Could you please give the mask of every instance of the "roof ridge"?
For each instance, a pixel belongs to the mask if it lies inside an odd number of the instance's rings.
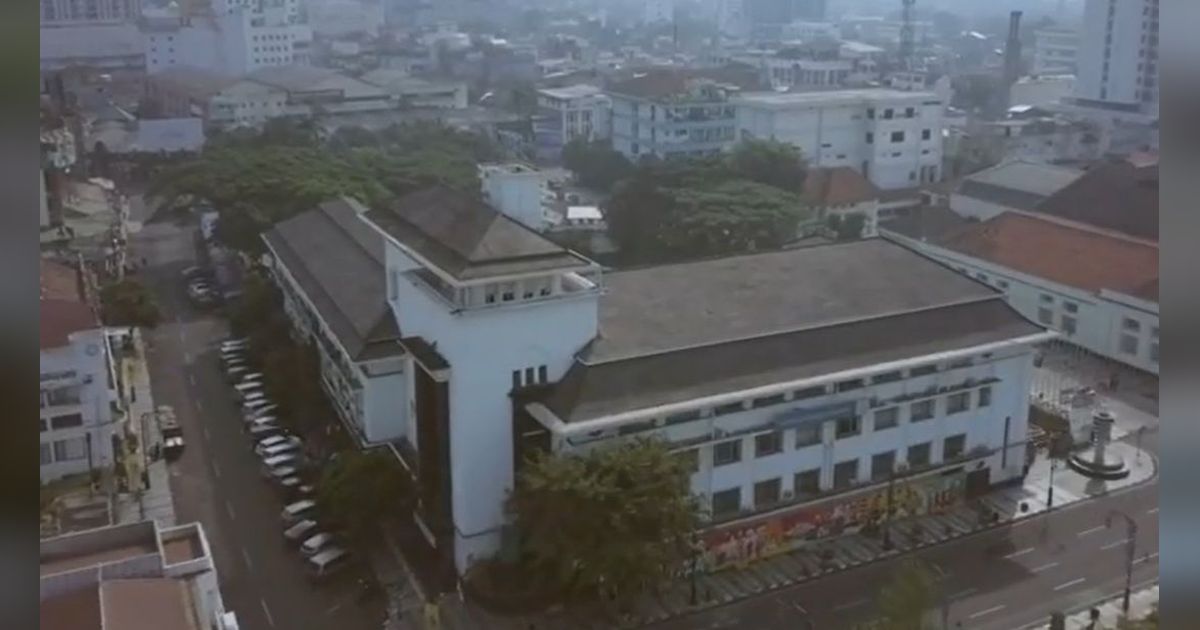
[[[1135,245],[1139,245],[1159,250],[1159,242],[1134,236],[1123,232],[1049,214],[1042,213],[1035,211],[1027,211],[1012,209],[993,218],[999,218],[1010,212],[1014,215],[1033,220],[1038,220],[1064,227],[1099,236],[1109,237]],[[982,223],[986,225],[987,221]]]

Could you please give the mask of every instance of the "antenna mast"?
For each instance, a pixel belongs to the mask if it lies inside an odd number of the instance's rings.
[[[915,38],[913,24],[915,0],[901,0],[902,6],[900,40],[899,50],[901,65],[908,70],[912,70],[914,63],[915,46],[914,42]]]

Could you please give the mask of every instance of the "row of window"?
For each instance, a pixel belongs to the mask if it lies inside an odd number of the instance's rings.
[[[816,468],[794,473],[790,498],[784,497],[782,479],[778,477],[753,483],[753,497],[752,508],[756,510],[768,509],[779,505],[786,498],[799,502],[817,498],[825,491],[821,486],[821,469]],[[738,486],[713,493],[711,499],[712,518],[716,520],[735,516],[742,511],[742,488]],[[835,491],[845,490],[859,484],[859,458],[854,458],[834,464],[830,490]],[[893,450],[873,455],[870,460],[869,481],[882,482],[898,471],[896,463],[897,451]],[[932,462],[932,442],[925,442],[907,447],[905,467],[911,470],[929,466]],[[946,462],[965,456],[966,450],[966,434],[958,434],[944,438],[942,460]]]
[[[895,118],[895,110],[892,108],[887,108],[883,110],[881,118],[886,120]],[[914,118],[916,114],[916,111],[914,107],[907,107],[904,111],[904,118]],[[869,119],[875,119],[875,108],[871,107],[866,110],[868,120]]]
[[[68,385],[60,387],[40,390],[40,406],[43,408],[54,406],[73,405],[78,405],[81,401],[82,385]]]
[[[905,141],[906,136],[905,132],[901,130],[902,131],[894,131],[890,133],[890,143],[901,143]],[[932,129],[923,129],[921,133],[921,140],[930,140],[932,137]],[[873,144],[874,140],[874,132],[865,132],[865,140],[866,144]]]
[[[48,419],[44,418],[39,419],[40,432],[44,432],[48,430],[58,430],[82,426],[84,422],[82,414],[78,413],[73,413],[64,415],[52,417]]]
[[[713,468],[742,462],[742,438],[717,443],[712,446]],[[777,430],[754,435],[754,458],[762,458],[783,452],[783,431]],[[822,443],[823,422],[810,422],[796,428],[793,444],[797,450]],[[891,406],[874,411],[873,431],[880,431],[896,428],[900,423],[900,406]],[[910,423],[932,420],[936,414],[937,398],[932,398],[914,402],[908,405]],[[835,420],[835,439],[844,439],[860,435],[863,428],[860,416],[846,416]],[[952,394],[946,397],[946,415],[952,415],[968,411],[971,407],[971,391]],[[976,408],[990,407],[992,393],[990,386],[977,389]],[[679,452],[681,457],[690,464],[690,470],[695,473],[699,464],[698,447]]]
[[[58,440],[51,443],[40,443],[40,465],[46,465],[57,462],[76,461],[87,458],[87,444],[86,437],[77,437],[63,440]]]
[[[527,367],[522,370],[512,370],[512,386],[514,390],[527,386],[543,384],[548,384],[548,370],[546,365],[542,365],[535,367]]]

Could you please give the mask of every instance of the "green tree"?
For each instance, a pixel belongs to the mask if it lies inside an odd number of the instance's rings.
[[[938,627],[935,619],[938,594],[938,588],[933,573],[920,561],[914,558],[903,560],[892,579],[880,592],[877,603],[882,619],[881,630],[931,630]]]
[[[562,154],[564,165],[574,173],[581,184],[586,187],[609,192],[615,184],[632,173],[633,165],[625,156],[614,150],[604,142],[596,141],[589,142],[582,139],[575,139],[565,145]]]
[[[851,213],[844,215],[831,214],[826,217],[826,225],[833,234],[835,239],[840,242],[856,240],[862,237],[862,232],[865,226],[866,218],[862,213]]]
[[[353,538],[362,541],[372,536],[381,520],[402,513],[411,507],[413,492],[410,481],[394,459],[386,451],[376,450],[371,452],[343,451],[325,467],[316,487],[316,498],[318,510],[327,521],[344,527]]]
[[[771,140],[754,140],[743,141],[734,146],[728,155],[728,166],[735,176],[786,190],[795,193],[801,193],[806,171],[806,163],[799,149],[792,144]]]
[[[691,557],[690,537],[699,522],[700,504],[688,491],[689,473],[684,463],[672,455],[661,441],[640,440],[595,450],[581,455],[540,453],[525,462],[507,503],[521,537],[522,559],[528,574],[544,579],[550,587],[561,590],[566,596],[624,598],[656,586],[677,573]]]
[[[119,282],[110,284],[102,288],[100,293],[102,318],[107,326],[138,326],[153,328],[158,324],[161,318],[160,311],[152,295],[145,286],[136,280],[128,278]]]

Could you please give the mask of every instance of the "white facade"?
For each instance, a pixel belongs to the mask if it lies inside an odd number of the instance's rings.
[[[42,26],[75,26],[80,25],[111,24],[127,22],[136,22],[141,16],[142,0],[40,0],[40,22]]]
[[[651,25],[668,23],[674,21],[675,0],[647,0],[644,5],[643,16],[642,20],[644,24]]]
[[[612,104],[612,123],[611,132],[613,149],[634,160],[647,155],[662,158],[718,154],[736,141],[736,118],[735,107],[726,88],[709,82],[697,81],[688,95],[669,99],[654,100],[618,93],[609,93]]]
[[[577,139],[591,141],[609,136],[609,121],[612,103],[610,99],[599,88],[588,85],[577,85],[564,88],[538,89],[538,107],[544,111],[552,112],[556,119],[558,142],[560,146]]]
[[[511,163],[507,164],[485,164],[478,167],[484,199],[496,209],[531,229],[540,231],[546,227],[546,218],[544,209],[544,200],[550,195],[545,174],[525,164]]]
[[[1035,32],[1035,43],[1033,64],[1031,70],[1033,75],[1055,74],[1074,74],[1077,69],[1077,59],[1080,37],[1079,32],[1072,30],[1052,29],[1040,29]]]
[[[1078,56],[1078,80],[1075,90],[1075,97],[1101,105],[1147,112],[1158,112],[1158,44],[1159,0],[1086,0]]]
[[[307,117],[319,112],[327,115],[396,109],[397,105],[391,95],[382,89],[354,78],[322,73],[323,77],[314,74],[314,82],[300,89],[284,87],[258,75],[252,75],[223,88],[208,100],[207,113],[209,123],[229,126],[258,126],[271,119],[288,116]]]
[[[777,94],[747,94],[736,99],[739,138],[768,138],[797,145],[812,166],[848,166],[860,172],[881,189],[907,188],[940,180],[942,160],[942,124],[943,104],[933,93],[887,90],[847,90],[828,92]]]
[[[152,74],[173,66],[193,67],[228,76],[241,76],[263,67],[309,63],[312,31],[299,15],[297,0],[287,0],[275,5],[251,8],[232,3],[220,7],[217,15],[204,18],[157,18],[143,28],[147,72]]]
[[[1052,105],[1071,95],[1074,89],[1075,79],[1074,75],[1042,75],[1023,77],[1011,85],[1009,89],[1009,104],[1013,106],[1021,105],[1040,106]]]
[[[1004,293],[1010,305],[1027,318],[1061,332],[1063,340],[1105,357],[1154,374],[1159,372],[1159,304],[1105,289],[1096,293],[1061,284],[885,230],[884,236],[940,261],[964,274],[991,285]]]
[[[85,473],[90,469],[103,469],[115,465],[112,437],[117,431],[112,407],[119,399],[107,336],[102,327],[70,333],[68,345],[40,349],[40,478],[43,483],[73,474]]]

